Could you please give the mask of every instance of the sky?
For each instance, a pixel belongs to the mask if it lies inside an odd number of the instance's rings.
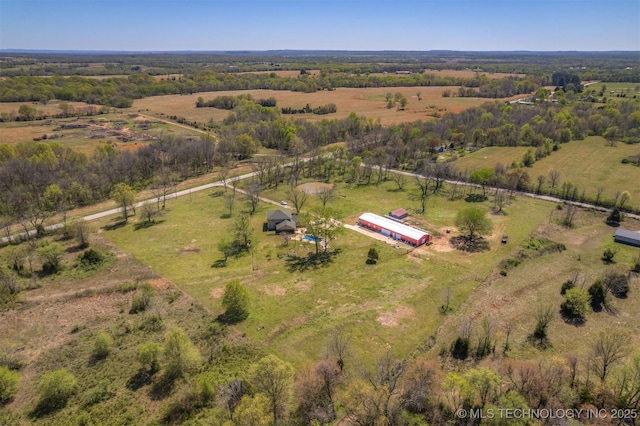
[[[0,0],[0,49],[159,51],[191,50],[197,51],[256,50],[420,50],[510,51],[515,50],[546,51],[567,51],[640,50],[640,0],[345,0]]]

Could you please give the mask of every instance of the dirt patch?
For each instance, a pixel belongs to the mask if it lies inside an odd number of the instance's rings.
[[[211,297],[215,299],[221,299],[224,293],[224,289],[222,287],[218,287],[211,290],[210,293]]]
[[[307,182],[309,183],[302,184],[297,186],[296,189],[300,190],[308,194],[319,194],[322,190],[329,189],[333,188],[334,185],[321,182]]]
[[[412,317],[415,314],[412,308],[405,306],[403,307],[399,307],[392,311],[387,311],[380,314],[376,320],[382,325],[388,327],[393,327],[398,326],[399,322],[404,319]]]
[[[180,249],[180,252],[187,253],[198,253],[202,250],[200,248],[194,247],[182,247],[184,248]]]
[[[311,283],[308,281],[303,281],[295,284],[294,286],[297,290],[301,292],[305,292],[309,291],[311,287]]]
[[[266,285],[262,287],[262,289],[263,293],[269,296],[283,296],[286,294],[286,290],[284,287],[277,285]]]
[[[158,289],[163,289],[168,287],[170,282],[166,279],[162,278],[158,278],[158,279],[149,280],[149,283],[153,288]]]

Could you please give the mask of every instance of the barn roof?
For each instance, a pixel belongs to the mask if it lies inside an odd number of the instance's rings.
[[[638,231],[632,231],[620,228],[618,228],[615,233],[614,237],[622,237],[628,239],[633,240],[639,243],[640,243],[640,232]]]
[[[387,218],[371,213],[364,213],[358,218],[360,219],[376,225],[386,229],[413,239],[417,241],[426,235],[430,235],[428,232],[409,226],[403,224]]]
[[[391,212],[390,211],[390,215],[397,217],[402,217],[408,215],[408,211],[402,208],[397,208],[399,209],[396,209]]]

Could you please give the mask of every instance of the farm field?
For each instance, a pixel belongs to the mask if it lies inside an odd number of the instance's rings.
[[[615,99],[617,94],[626,94],[626,97],[621,99],[629,99],[634,97],[640,95],[640,83],[634,83],[630,82],[626,83],[614,82],[600,82],[588,86],[588,90],[593,90],[597,92],[601,91],[603,86],[606,86],[606,90],[604,94],[607,98]]]
[[[147,117],[137,114],[110,113],[86,117],[56,118],[41,120],[21,122],[8,122],[0,123],[0,143],[16,144],[22,142],[31,142],[38,138],[51,142],[55,142],[78,151],[92,154],[97,146],[108,143],[123,149],[134,149],[157,138],[162,134],[172,134],[190,137],[200,137],[198,132],[192,129],[159,121],[152,117]],[[0,109],[8,107],[6,103],[0,103]],[[52,113],[60,113],[54,109]]]
[[[211,119],[218,122],[227,117],[229,111],[213,108],[195,108],[197,97],[203,97],[205,101],[213,99],[217,96],[251,94],[255,99],[275,97],[279,107],[303,108],[307,104],[313,107],[334,103],[337,107],[337,113],[325,115],[305,114],[290,115],[291,118],[318,121],[326,119],[345,118],[352,112],[375,120],[379,119],[382,125],[386,125],[431,119],[433,113],[456,112],[488,102],[498,102],[522,97],[521,95],[503,99],[442,97],[442,91],[456,89],[451,87],[399,87],[395,88],[338,88],[334,91],[322,91],[310,93],[268,90],[251,90],[208,92],[186,95],[172,95],[152,97],[136,100],[129,110],[157,114],[182,117],[201,122],[207,122]],[[401,92],[408,100],[405,110],[399,111],[395,108],[388,109],[384,94]],[[416,95],[419,91],[423,100],[418,101]]]
[[[640,181],[640,168],[629,164],[621,164],[621,160],[627,156],[636,155],[640,152],[640,146],[618,143],[615,147],[607,146],[604,139],[600,137],[588,137],[581,141],[573,141],[560,145],[560,149],[549,156],[535,162],[533,166],[527,170],[533,183],[539,175],[547,176],[552,169],[561,172],[560,182],[568,181],[578,186],[580,190],[585,189],[587,197],[595,197],[598,187],[604,188],[603,198],[612,198],[617,191],[629,191],[631,198],[629,204],[640,207],[640,185],[634,184]],[[490,147],[484,148],[460,158],[453,163],[459,170],[472,170],[481,167],[492,167],[499,162],[506,166],[513,161],[520,162],[526,147]]]
[[[427,205],[427,213],[416,222],[435,233],[434,244],[408,253],[404,247],[397,249],[354,231],[345,230],[330,246],[341,250],[326,267],[304,270],[287,260],[289,254],[302,257],[315,248],[311,243],[292,241],[285,247],[283,237],[261,232],[266,211],[275,207],[263,203],[253,218],[252,255],[230,259],[224,268],[211,267],[221,256],[217,249],[217,242],[232,231],[232,219],[222,219],[227,211],[220,188],[218,192],[202,193],[171,203],[165,217],[158,224],[135,231],[133,225],[102,231],[101,235],[133,255],[160,275],[169,279],[215,314],[221,312],[220,302],[223,286],[232,279],[238,279],[249,288],[252,298],[251,316],[239,328],[247,336],[300,366],[322,356],[327,337],[337,326],[352,334],[354,353],[359,359],[371,360],[387,351],[401,357],[408,355],[438,330],[444,318],[438,310],[448,289],[453,292],[452,304],[457,308],[467,304],[476,287],[491,279],[500,260],[506,257],[541,224],[546,223],[555,205],[523,197],[515,200],[505,216],[491,216],[495,227],[489,240],[491,251],[473,254],[456,251],[449,246],[444,229],[452,227],[457,210],[467,205],[464,201],[449,201],[443,197],[431,197]],[[340,183],[337,188],[338,196],[330,205],[345,222],[354,223],[358,215],[366,211],[382,214],[399,206],[412,207],[408,192],[394,192],[392,183],[385,183],[379,187],[349,187]],[[366,253],[373,245],[381,252],[378,265],[365,265]],[[262,195],[275,200],[286,199],[285,187],[275,191],[265,191]],[[502,234],[509,234],[509,245],[499,244]],[[312,197],[308,209],[316,207],[320,204]],[[436,338],[437,345],[450,343]],[[235,209],[244,208],[238,201]]]
[[[474,78],[478,76],[484,75],[490,79],[499,79],[507,77],[515,77],[519,78],[527,76],[524,74],[498,73],[477,72],[472,70],[439,70],[425,69],[423,74],[428,74],[432,75],[445,77],[468,78]],[[395,75],[392,73],[385,74],[379,73],[372,73],[372,75]],[[399,76],[403,76],[401,73]]]

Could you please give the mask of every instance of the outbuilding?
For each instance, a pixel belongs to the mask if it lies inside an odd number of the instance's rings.
[[[615,242],[627,244],[640,247],[640,231],[632,231],[624,229],[618,228],[614,236],[614,240]]]
[[[399,208],[394,210],[389,213],[389,216],[394,219],[401,220],[409,216],[409,214],[405,209]]]
[[[363,213],[358,220],[358,224],[363,227],[373,230],[398,241],[402,241],[413,245],[418,246],[428,243],[431,237],[429,232],[403,224],[394,220],[371,213]]]

